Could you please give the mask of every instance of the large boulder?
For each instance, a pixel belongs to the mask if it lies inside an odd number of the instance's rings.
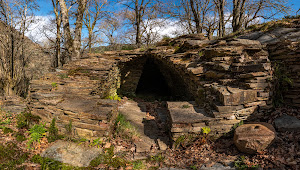
[[[100,148],[91,147],[87,147],[70,142],[64,141],[58,141],[44,151],[41,155],[42,157],[46,157],[51,158],[58,161],[72,165],[72,166],[85,167],[89,166],[90,162],[94,159],[100,154],[102,153],[102,149]]]
[[[242,152],[250,154],[254,154],[265,149],[272,144],[272,143],[276,136],[276,133],[274,128],[271,124],[260,122],[258,123],[246,124],[242,125],[237,128],[236,129],[234,135],[234,142],[237,148]]]

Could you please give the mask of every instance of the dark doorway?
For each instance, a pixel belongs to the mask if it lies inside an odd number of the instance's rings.
[[[161,72],[159,68],[152,58],[148,58],[144,66],[143,71],[138,84],[136,91],[136,95],[139,97],[146,97],[150,99],[169,100],[170,96],[171,96],[171,92],[164,77]]]

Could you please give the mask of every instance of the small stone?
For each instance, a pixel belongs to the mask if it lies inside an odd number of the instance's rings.
[[[300,131],[300,120],[294,117],[286,115],[280,117],[276,119],[275,118],[274,124],[275,122],[275,126],[278,131]]]
[[[104,148],[110,148],[111,147],[111,143],[106,143],[104,146]]]
[[[234,142],[237,148],[242,152],[250,154],[254,154],[265,149],[272,144],[272,143],[275,138],[276,134],[274,127],[270,124],[262,122],[258,122],[260,123],[246,124],[242,125],[237,128],[236,129],[234,135]]]
[[[159,139],[157,140],[159,147],[159,149],[163,151],[167,150],[168,146],[162,141]]]

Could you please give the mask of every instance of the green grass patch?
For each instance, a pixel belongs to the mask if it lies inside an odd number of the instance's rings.
[[[8,143],[6,144],[0,144],[0,169],[16,169],[16,166],[21,164],[25,162],[28,157],[28,153],[26,153],[22,152],[20,148],[18,148],[16,144],[12,143]]]
[[[144,164],[142,160],[138,160],[133,162],[132,161],[133,169],[139,170],[142,169],[146,169],[146,165]]]
[[[115,126],[115,131],[116,135],[117,135],[126,139],[132,139],[134,137],[139,137],[139,135],[135,126],[133,126],[130,122],[126,120],[125,116],[123,114],[119,113],[116,119]]]
[[[66,139],[68,140],[72,140],[74,135],[73,132],[73,126],[72,121],[71,119],[67,125],[65,125],[65,130],[66,128],[67,134]]]
[[[59,135],[58,132],[58,128],[56,126],[56,120],[54,117],[51,122],[50,127],[48,129],[49,135],[47,136],[48,142],[51,142],[49,143],[56,141],[56,140],[64,138],[64,136],[63,135]]]
[[[182,108],[187,109],[185,108],[190,108],[190,106],[188,105],[182,105]]]
[[[154,156],[151,156],[149,160],[152,162],[159,162],[157,163],[161,162],[164,162],[165,158],[162,154],[158,154]]]
[[[22,142],[26,140],[26,137],[24,136],[25,135],[19,132],[15,133],[14,136],[15,136],[17,141],[20,142]]]
[[[1,120],[0,125],[7,125],[11,123],[11,118],[3,118],[6,119],[2,121]]]
[[[29,131],[30,135],[28,143],[29,148],[33,142],[40,142],[40,138],[41,140],[45,135],[46,137],[46,130],[45,125],[42,124],[38,125],[37,124],[33,126]]]
[[[247,170],[251,169],[255,170],[253,169],[258,169],[259,167],[258,163],[257,165],[248,166],[245,161],[246,160],[245,156],[240,156],[234,163],[234,167],[239,170],[244,170],[248,169]]]
[[[96,138],[98,139],[94,139],[90,145],[91,146],[97,146],[98,148],[102,146],[103,144],[103,139],[101,138]]]
[[[3,131],[4,134],[13,133],[13,130],[11,128],[5,127],[4,126]]]
[[[17,116],[17,127],[20,129],[24,128],[29,129],[30,126],[34,123],[38,123],[40,119],[40,117],[38,116],[32,115],[31,112],[26,111],[24,112],[23,112]]]
[[[90,162],[90,166],[95,167],[96,167],[101,164],[105,164],[109,167],[117,168],[122,167],[126,167],[130,162],[123,158],[119,157],[114,154],[114,146],[110,146],[112,147],[105,149],[103,154],[101,154],[93,160]]]
[[[68,75],[69,74],[64,73],[62,74],[57,75],[62,79],[69,78]]]
[[[51,85],[53,88],[57,88],[57,86],[58,86],[56,82],[52,82]]]
[[[71,166],[60,162],[49,158],[45,158],[40,156],[41,155],[34,155],[31,160],[33,162],[41,165],[41,169],[44,170],[55,170],[59,169],[64,170],[83,170],[88,168],[83,168]]]
[[[105,99],[115,100],[120,101],[121,100],[121,96],[120,98],[117,94],[113,96],[107,96]]]

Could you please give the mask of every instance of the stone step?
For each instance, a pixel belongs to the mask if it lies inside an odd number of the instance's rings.
[[[207,113],[206,113],[203,108],[198,107],[195,101],[169,101],[167,102],[167,106],[169,113],[169,114],[171,121],[172,124],[179,124],[183,123],[186,124],[190,124],[202,122],[213,119],[214,118]]]
[[[158,135],[159,134],[159,130],[155,120],[147,120],[146,115],[145,109],[146,107],[142,104],[144,103],[139,103],[132,101],[127,101],[127,102],[120,106],[119,109],[120,113],[124,115],[129,122],[134,126],[135,126],[137,131],[139,135],[140,140],[135,143],[136,147],[136,152],[140,153],[149,152],[153,149],[151,148],[158,147],[162,149],[162,150],[167,148],[166,146],[168,142],[165,138]]]

